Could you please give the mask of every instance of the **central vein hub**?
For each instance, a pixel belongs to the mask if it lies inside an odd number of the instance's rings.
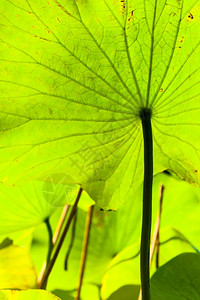
[[[140,118],[142,121],[146,120],[150,120],[152,115],[152,110],[149,108],[144,107],[143,109],[142,107],[139,113]]]

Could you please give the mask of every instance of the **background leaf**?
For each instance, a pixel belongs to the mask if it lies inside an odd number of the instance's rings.
[[[142,187],[135,196],[134,201],[128,203],[117,211],[106,212],[100,211],[96,208],[94,212],[89,246],[88,259],[86,263],[86,267],[83,285],[85,292],[82,296],[85,300],[96,299],[96,289],[101,291],[101,296],[104,300],[110,297],[116,297],[126,290],[125,286],[136,286],[140,285],[139,266],[140,234],[142,205],[141,200]],[[161,219],[160,240],[161,244],[160,249],[159,263],[162,265],[180,253],[192,251],[196,252],[191,244],[200,250],[199,237],[199,220],[200,200],[199,189],[192,186],[187,183],[166,174],[159,174],[154,177],[153,198],[153,232],[158,212],[160,184],[165,185]],[[77,286],[83,235],[86,217],[86,211],[78,210],[75,239],[68,263],[68,270],[64,272],[64,262],[71,237],[71,232],[67,237],[63,247],[49,279],[47,288],[62,298],[64,295],[73,297]],[[31,253],[33,259],[39,272],[44,258],[46,254],[46,246],[48,242],[47,236],[41,233],[44,231],[44,224],[35,231]],[[51,224],[54,229],[58,221],[60,208],[51,216]],[[152,275],[156,270],[155,260],[153,260],[151,270]],[[186,242],[183,236],[188,239],[190,243]],[[87,288],[92,292],[87,295]],[[135,293],[139,290],[136,288]]]
[[[0,208],[3,213],[0,220],[0,234],[9,234],[13,232],[28,228],[33,227],[40,224],[50,217],[55,210],[59,207],[64,207],[65,204],[73,204],[76,198],[78,191],[79,187],[73,185],[55,184],[51,182],[33,181],[20,185],[22,186],[8,187],[0,183]],[[83,194],[79,204],[80,207],[87,207],[95,202],[89,197],[85,191]]]
[[[200,263],[200,255],[193,253],[186,253],[178,256],[173,259],[161,267],[157,271],[154,275],[151,280],[151,286],[152,300],[158,300],[156,299],[165,300],[169,299],[176,300],[183,300],[181,299],[195,300],[199,299],[200,295],[200,279],[199,275]]]
[[[36,181],[34,182],[26,183],[19,187],[7,187],[0,183],[0,208],[3,213],[0,220],[0,234],[8,234],[20,230],[29,228],[37,225],[41,223],[48,217],[52,214],[55,208],[49,204],[45,200],[43,194],[43,182]]]
[[[171,176],[163,173],[154,176],[153,193],[153,205],[152,228],[152,235],[153,235],[159,208],[159,201],[160,185],[163,184],[165,188],[164,189],[160,229],[159,265],[161,266],[173,258],[181,253],[188,252],[196,252],[195,246],[198,250],[200,248],[199,239],[199,231],[200,225],[199,221],[200,199],[199,189]],[[116,291],[116,298],[117,296],[117,290],[121,290],[125,286],[130,286],[132,287],[140,284],[140,269],[139,262],[140,240],[140,229],[142,210],[141,204],[133,206],[133,211],[138,217],[138,222],[134,221],[135,226],[134,229],[138,234],[134,244],[128,247],[126,247],[116,255],[107,268],[102,280],[101,296],[105,299],[109,299]],[[127,211],[124,211],[123,217],[128,227],[130,222],[128,218],[129,214],[130,208],[127,208]],[[156,270],[155,253],[151,265],[151,276]],[[136,196],[135,203],[140,201],[142,194],[142,187]],[[130,220],[134,218],[131,215]]]

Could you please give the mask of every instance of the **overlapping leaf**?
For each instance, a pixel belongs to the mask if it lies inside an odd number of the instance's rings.
[[[21,0],[17,2],[9,0],[2,0],[0,4],[1,21],[0,28],[1,51],[0,80],[0,130],[0,169],[1,179],[9,184],[39,177],[44,179],[51,174],[58,182],[61,176],[66,175],[66,182],[81,184],[101,206],[116,208],[126,199],[132,196],[133,191],[142,180],[143,157],[142,144],[142,132],[139,114],[141,107],[148,107],[152,109],[152,120],[154,141],[155,173],[166,168],[174,170],[178,175],[191,182],[199,183],[200,157],[199,102],[199,39],[200,21],[199,17],[200,5],[198,0],[157,1],[129,0],[69,0]]]
[[[9,234],[16,231],[33,227],[43,222],[50,217],[57,207],[62,207],[66,204],[70,205],[74,203],[79,187],[73,185],[55,184],[51,182],[33,181],[31,182],[25,183],[20,186],[10,187],[0,184],[0,210],[3,212],[0,221],[0,234]],[[93,202],[89,196],[84,192],[79,204],[82,208],[85,205],[91,205]]]

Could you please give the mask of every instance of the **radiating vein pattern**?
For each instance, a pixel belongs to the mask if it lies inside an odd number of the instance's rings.
[[[53,173],[55,179],[67,173],[66,182],[80,184],[105,208],[109,203],[115,209],[124,201],[130,197],[142,179],[142,134],[139,116],[140,109],[146,105],[152,109],[153,123],[153,131],[155,143],[154,155],[156,156],[155,173],[169,167],[186,179],[198,183],[200,179],[199,173],[200,109],[199,93],[200,77],[199,54],[200,2],[196,0],[179,0],[175,1],[155,0],[125,0],[69,0],[21,0],[17,2],[10,0],[3,0],[0,4],[0,40],[1,44],[0,67],[0,165],[1,181],[11,184],[37,178],[44,179]]]

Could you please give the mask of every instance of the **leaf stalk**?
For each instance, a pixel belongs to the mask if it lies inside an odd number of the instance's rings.
[[[83,279],[85,268],[87,253],[88,249],[89,239],[90,232],[92,220],[93,208],[93,206],[91,206],[88,211],[86,223],[84,238],[83,245],[81,261],[80,274],[79,280],[76,297],[75,299],[78,300],[80,300],[80,296]]]
[[[143,193],[143,206],[142,229],[141,241],[140,256],[140,264],[141,282],[142,296],[142,300],[150,300],[150,246],[151,230],[152,208],[152,195],[153,173],[153,142],[152,138],[151,115],[151,110],[144,107],[141,111],[140,116],[142,123],[143,132],[144,148],[144,170]]]
[[[83,190],[84,189],[80,188],[75,202],[73,206],[66,224],[64,228],[60,238],[56,247],[55,248],[55,252],[54,252],[51,260],[50,261],[49,265],[48,265],[41,282],[40,288],[42,289],[46,287],[47,281],[50,274],[57,258],[64,241],[72,221],[76,213],[78,203],[80,199]]]

